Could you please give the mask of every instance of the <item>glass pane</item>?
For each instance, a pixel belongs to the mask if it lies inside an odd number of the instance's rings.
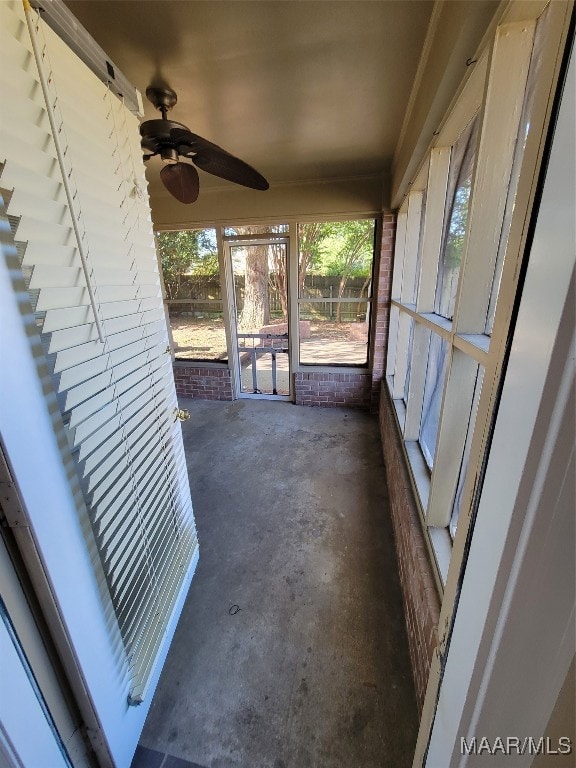
[[[336,298],[351,299],[370,298],[371,294],[371,284],[372,280],[371,273],[366,276],[350,277],[344,280],[341,275],[331,274],[327,275],[311,274],[306,275],[301,286],[301,298]]]
[[[375,221],[371,219],[338,222],[314,222],[298,225],[299,253],[299,298],[351,298],[370,297],[374,244]]]
[[[242,392],[256,394],[269,394],[288,395],[290,391],[289,382],[287,284],[287,249],[285,243],[264,242],[254,245],[234,245],[230,247],[234,280],[236,322],[238,342],[238,355]]]
[[[222,302],[214,302],[198,304],[178,302],[174,303],[168,302],[169,317],[176,359],[224,362],[228,360]]]
[[[469,419],[464,449],[457,486],[453,503],[451,518],[449,528],[452,539],[455,535],[462,501],[462,497],[471,448],[472,440],[484,373],[484,368],[478,365],[477,370],[476,381]]]
[[[333,299],[325,302],[301,302],[299,308],[300,322],[300,362],[304,364],[339,365],[366,365],[368,358],[369,321],[369,300],[371,296],[375,222],[372,218],[337,222],[311,222],[298,225],[299,264],[298,294],[301,299]]]
[[[289,224],[265,224],[263,225],[250,225],[230,226],[224,228],[224,236],[246,235],[244,236],[267,234],[288,233],[289,229]]]
[[[300,363],[305,364],[332,365],[363,365],[367,364],[369,331],[368,308],[367,302],[316,302],[312,303],[301,303],[299,309],[300,333]]]
[[[409,388],[411,368],[412,348],[413,343],[414,323],[414,319],[410,317],[410,328],[408,344],[407,355],[407,362],[406,375],[404,389],[404,402],[407,404]]]
[[[222,299],[220,284],[219,267],[215,229],[203,229],[201,230],[188,230],[156,232],[156,244],[162,271],[167,300],[184,299],[207,299],[216,301]]]
[[[478,120],[476,117],[458,140],[452,149],[447,196],[447,204],[442,247],[436,287],[435,312],[451,320],[453,317],[460,269],[468,223],[469,203],[477,141]]]
[[[221,283],[215,229],[205,229],[156,232],[156,244],[163,277],[176,359],[227,362],[227,350],[223,316]]]
[[[493,328],[494,318],[502,274],[504,259],[510,227],[511,220],[514,210],[522,161],[527,139],[529,134],[534,98],[535,86],[539,79],[542,62],[542,49],[546,39],[545,30],[549,12],[548,8],[538,20],[527,82],[525,95],[515,148],[503,224],[495,267],[490,300],[486,318],[485,333],[491,335]]]
[[[429,348],[420,434],[420,444],[427,464],[432,470],[438,433],[440,413],[445,379],[449,345],[444,339],[436,334],[432,333]]]

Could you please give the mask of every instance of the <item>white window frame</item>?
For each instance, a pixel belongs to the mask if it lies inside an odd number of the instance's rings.
[[[461,509],[461,527],[465,529],[472,501],[473,480],[483,460],[483,440],[497,387],[522,250],[517,230],[523,227],[529,200],[525,193],[532,188],[542,136],[529,136],[520,161],[519,182],[510,201],[509,185],[535,36],[536,24],[547,3],[541,2],[519,12],[531,18],[519,17],[516,5],[495,30],[490,47],[483,50],[456,100],[399,211],[393,275],[387,381],[404,446],[440,593],[447,582],[453,546],[448,527],[470,425],[474,428]],[[480,121],[467,231],[452,322],[433,312],[445,212],[451,147],[477,113]],[[432,332],[449,343],[448,359],[433,469],[429,471],[418,442],[420,432],[429,343]],[[485,333],[503,224],[513,202],[517,201],[506,231],[507,241],[492,336]],[[539,86],[532,110],[535,125],[544,128],[551,85]],[[558,34],[558,19],[565,14],[553,4],[548,10],[545,34]],[[477,374],[484,377],[478,409],[472,408]],[[424,192],[426,196],[426,211],[421,223],[417,211]],[[414,321],[412,348],[408,349],[408,317]],[[419,275],[415,273],[418,239],[422,237]],[[404,403],[404,383],[410,366],[408,397]],[[419,289],[415,297],[409,295],[415,280]],[[476,414],[476,427],[470,423]]]
[[[372,355],[372,323],[371,319],[374,305],[374,284],[377,242],[381,231],[380,221],[377,216],[359,214],[348,216],[313,217],[309,220],[299,219],[295,225],[295,245],[292,266],[292,272],[295,276],[295,281],[289,285],[296,291],[289,299],[291,303],[297,334],[294,338],[295,371],[305,373],[331,372],[340,373],[361,373],[370,370]],[[317,223],[340,223],[359,220],[370,220],[374,222],[374,233],[371,272],[372,277],[370,295],[365,298],[352,298],[340,299],[300,297],[298,291],[299,270],[300,262],[300,243],[298,233],[300,224]],[[335,363],[302,363],[300,359],[300,326],[299,321],[301,304],[332,303],[336,306],[340,303],[367,303],[369,321],[367,349],[365,362],[356,364],[352,363],[339,364]]]
[[[330,299],[312,299],[298,296],[299,249],[298,228],[300,224],[319,222],[343,222],[353,220],[373,220],[375,224],[374,247],[372,261],[372,291],[369,297],[361,299],[344,299],[340,301],[351,303],[367,303],[371,317],[377,297],[374,288],[376,279],[377,249],[382,230],[381,216],[375,212],[334,215],[288,216],[267,220],[257,219],[238,222],[231,221],[221,222],[207,221],[188,226],[158,226],[157,232],[185,229],[196,229],[215,228],[219,259],[224,319],[227,339],[228,361],[201,361],[193,359],[176,358],[171,341],[172,360],[178,367],[197,366],[204,368],[230,369],[233,380],[237,380],[236,345],[234,331],[234,309],[235,303],[232,271],[225,250],[225,244],[235,240],[244,241],[250,238],[284,237],[288,243],[288,278],[290,369],[291,373],[367,373],[371,369],[374,352],[372,321],[369,328],[367,359],[365,363],[359,364],[348,363],[344,364],[300,363],[300,329],[298,320],[300,304],[329,302]],[[260,235],[226,235],[227,228],[245,225],[269,228],[268,234],[263,231]],[[273,232],[272,228],[280,225],[288,225],[288,232]],[[165,307],[169,306],[164,293]],[[332,299],[335,304],[341,300]]]

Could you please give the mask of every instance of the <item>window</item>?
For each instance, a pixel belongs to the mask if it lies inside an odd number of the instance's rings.
[[[476,151],[478,121],[475,119],[466,129],[452,148],[449,173],[447,201],[443,240],[436,289],[435,311],[447,319],[453,319],[457,287],[469,217],[469,205],[473,171]]]
[[[337,222],[316,222],[300,224],[298,228],[298,309],[300,325],[300,363],[306,365],[367,365],[374,248],[375,221],[371,219]]]
[[[387,379],[431,548],[436,556],[440,581],[445,583],[450,556],[450,542],[457,533],[459,518],[472,502],[471,467],[476,470],[481,459],[482,432],[475,430],[484,393],[484,423],[493,399],[487,386],[496,386],[493,377],[488,382],[485,372],[489,365],[494,372],[503,353],[509,312],[498,319],[498,296],[513,291],[521,250],[512,250],[509,241],[515,216],[523,215],[516,206],[523,173],[531,180],[525,159],[535,98],[535,90],[547,28],[547,10],[537,22],[503,24],[497,30],[490,55],[485,51],[441,130],[436,143],[398,211],[388,352]],[[498,346],[492,341],[495,327],[499,332]]]
[[[164,231],[156,233],[157,249],[162,268],[165,293],[176,360],[227,362],[227,349],[216,232],[213,228],[197,230]]]

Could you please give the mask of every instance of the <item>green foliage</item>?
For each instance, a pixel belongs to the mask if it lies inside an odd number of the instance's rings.
[[[299,229],[301,272],[304,265],[308,273],[322,275],[333,275],[349,277],[368,276],[371,269],[373,254],[374,220],[353,220],[340,222],[302,224]]]
[[[464,241],[467,229],[471,183],[471,174],[456,190],[453,203],[443,262],[447,268],[454,269],[460,266],[464,247]]]
[[[366,290],[370,282],[374,248],[374,221],[369,219],[336,222],[304,224],[299,226],[300,253],[300,291],[303,287],[306,273],[327,276],[339,277],[338,298],[342,298],[348,281],[352,277],[365,277],[365,282],[362,291]],[[342,303],[337,302],[337,323],[342,321]]]
[[[321,263],[323,274],[340,276],[346,280],[350,277],[366,277],[370,275],[373,256],[374,221],[368,220],[355,220],[338,223],[332,236],[328,238],[325,244],[326,251]]]
[[[335,233],[337,224],[332,222],[312,222],[299,225],[300,267],[302,271],[312,272],[319,266],[328,251],[327,246],[327,242]]]
[[[177,297],[183,276],[187,275],[198,276],[210,276],[217,275],[219,271],[218,257],[214,231],[210,229],[203,230],[192,230],[170,231],[156,233],[156,241],[168,299],[173,299]]]

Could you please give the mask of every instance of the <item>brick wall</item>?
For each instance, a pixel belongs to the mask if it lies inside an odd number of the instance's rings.
[[[388,336],[391,292],[393,258],[396,224],[396,215],[391,213],[383,213],[381,242],[379,251],[376,255],[375,272],[375,290],[372,314],[372,335],[371,344],[373,352],[372,363],[372,375],[371,410],[376,413],[379,408],[381,383],[385,375],[386,363],[386,353]]]
[[[224,367],[214,368],[184,363],[174,363],[174,373],[177,396],[204,399],[232,401],[232,386],[230,370]]]
[[[329,407],[349,407],[370,408],[371,400],[371,377],[369,373],[324,373],[308,372],[295,374],[295,403],[299,405]]]
[[[418,511],[391,402],[386,388],[383,384],[381,388],[379,418],[398,562],[404,601],[406,624],[418,706],[422,710],[432,655],[438,641],[437,631],[440,607],[440,602],[434,579]]]

